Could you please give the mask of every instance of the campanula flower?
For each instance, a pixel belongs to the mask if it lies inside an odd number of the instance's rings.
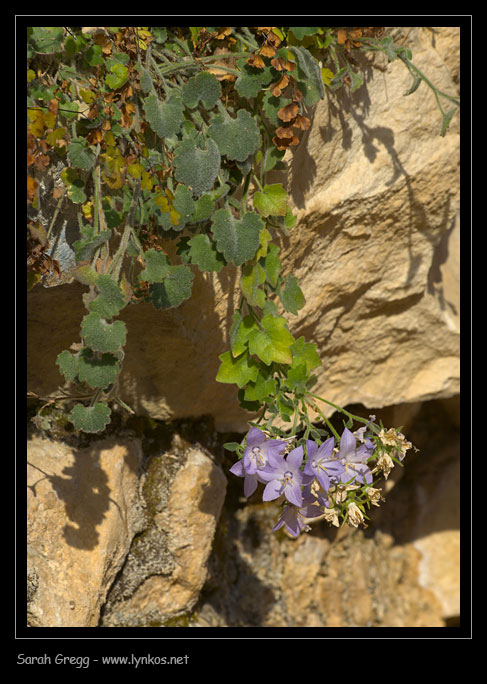
[[[247,435],[246,446],[243,456],[244,469],[247,474],[254,474],[266,465],[269,454],[277,455],[283,452],[286,446],[286,442],[281,440],[267,439],[265,434],[257,428],[252,427]]]
[[[283,510],[280,518],[277,524],[271,530],[276,531],[285,525],[287,530],[291,536],[296,537],[301,533],[305,525],[305,519],[317,517],[323,515],[323,509],[319,506],[311,504],[300,508],[293,505],[286,505]]]
[[[340,442],[340,448],[337,457],[344,467],[343,471],[339,477],[341,483],[345,483],[357,481],[363,484],[372,484],[373,480],[372,474],[367,464],[367,460],[371,455],[371,449],[365,444],[361,444],[357,449],[355,436],[345,427]]]
[[[303,506],[303,499],[301,489],[302,486],[310,483],[313,478],[303,473],[300,468],[304,455],[303,447],[299,446],[291,451],[288,455],[286,459],[280,455],[268,454],[268,465],[260,470],[258,475],[268,482],[263,493],[263,501],[268,501],[276,499],[283,494],[289,503],[293,504],[299,507]]]
[[[315,477],[326,492],[329,488],[332,481],[336,481],[345,470],[345,466],[335,457],[333,452],[334,446],[334,437],[327,439],[320,447],[313,441],[307,439],[307,446],[308,460],[304,469],[304,473]]]
[[[251,428],[247,436],[246,447],[242,459],[238,461],[230,468],[230,472],[236,476],[244,478],[244,495],[248,498],[255,492],[258,482],[267,482],[260,477],[259,472],[268,463],[268,454],[278,454],[285,449],[286,442],[279,440],[267,440],[265,434],[260,430],[256,428]]]

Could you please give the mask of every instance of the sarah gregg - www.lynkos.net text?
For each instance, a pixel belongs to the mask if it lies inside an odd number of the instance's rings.
[[[33,656],[20,653],[17,657],[17,665],[69,665],[78,669],[86,669],[93,663],[105,665],[122,665],[138,667],[142,665],[171,665],[188,664],[189,659],[189,655],[175,656],[161,656],[146,654],[148,655],[137,656],[133,654],[122,656],[100,656],[96,658],[88,656],[70,656],[59,654],[53,656],[46,654]]]

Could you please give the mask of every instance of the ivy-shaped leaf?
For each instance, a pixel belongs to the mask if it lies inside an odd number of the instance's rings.
[[[247,110],[241,109],[237,112],[237,117],[233,119],[229,116],[225,116],[218,115],[214,117],[209,129],[209,134],[215,141],[221,154],[226,156],[230,160],[245,161],[248,157],[256,152],[261,143],[261,138],[258,125]]]
[[[89,147],[87,140],[83,138],[74,138],[67,149],[67,154],[69,159],[74,167],[86,170],[91,169],[95,161],[95,155]]]
[[[189,248],[189,257],[192,263],[198,266],[201,271],[219,272],[225,264],[225,260],[217,250],[214,244],[208,235],[204,234],[199,234],[188,241]]]
[[[184,103],[188,108],[193,109],[197,107],[200,101],[207,110],[213,109],[221,95],[221,86],[216,76],[207,71],[203,71],[196,76],[189,79],[182,89],[182,99]]]
[[[165,309],[179,306],[185,300],[191,296],[192,282],[194,278],[194,273],[186,265],[171,266],[168,274],[161,283],[156,283],[151,285],[149,299],[156,309]]]
[[[254,206],[261,215],[265,217],[272,216],[286,216],[288,195],[286,191],[280,183],[275,184],[267,185],[264,186],[263,191],[258,191],[254,194],[253,201]]]
[[[275,395],[277,383],[273,376],[273,372],[272,369],[266,369],[265,366],[259,368],[259,372],[255,382],[249,382],[245,390],[244,398],[248,401],[257,401],[262,402],[267,398]]]
[[[162,102],[154,95],[150,95],[145,99],[144,108],[147,119],[152,129],[161,139],[177,135],[184,120],[184,106],[179,96],[175,95],[171,96],[166,101]]]
[[[87,197],[84,191],[84,182],[80,179],[75,179],[72,184],[68,187],[67,192],[69,199],[75,204],[81,204],[86,203]]]
[[[191,189],[195,197],[199,197],[203,192],[211,190],[220,170],[221,157],[217,144],[210,138],[205,140],[206,148],[202,149],[197,146],[193,140],[186,140],[179,144],[177,148],[173,163],[175,171],[174,175],[177,180],[187,186]]]
[[[94,407],[85,407],[81,404],[76,404],[69,415],[69,418],[73,424],[76,430],[78,430],[90,433],[95,433],[103,431],[110,421],[111,409],[103,402],[98,402]]]
[[[296,340],[291,347],[291,351],[293,356],[292,367],[294,367],[301,363],[304,363],[306,367],[306,371],[308,374],[314,369],[321,365],[321,360],[317,352],[317,345],[314,343],[307,343],[303,335]]]
[[[261,69],[252,66],[247,63],[245,58],[237,62],[238,69],[241,71],[235,82],[235,88],[240,96],[247,99],[257,96],[264,86],[268,85],[274,78],[274,73],[270,66],[266,66]]]
[[[87,346],[96,351],[105,352],[116,352],[125,344],[126,338],[126,327],[124,322],[120,321],[109,323],[105,320],[97,313],[92,312],[83,318],[81,329],[81,334],[84,339]]]
[[[282,267],[279,256],[279,247],[274,244],[270,244],[265,259],[264,266],[266,274],[266,279],[272,287],[277,287],[278,280]]]
[[[291,349],[294,339],[287,328],[287,322],[285,318],[277,316],[267,315],[262,318],[261,322],[262,330],[253,331],[249,337],[249,350],[251,354],[256,354],[266,365],[270,365],[272,362],[290,364],[292,363],[292,354]]]
[[[239,388],[243,388],[249,381],[256,381],[258,374],[258,365],[245,353],[241,356],[235,359],[230,352],[226,352],[219,356],[221,363],[216,377],[217,381],[224,383],[235,383]]]
[[[285,279],[284,288],[281,288],[280,298],[285,310],[296,315],[297,315],[299,309],[303,307],[305,303],[305,298],[298,284],[298,279],[294,276],[290,275]]]
[[[258,332],[259,328],[253,318],[249,315],[242,318],[240,311],[235,311],[233,318],[233,323],[230,332],[230,344],[233,357],[237,357],[247,350],[249,337],[254,330]]]
[[[259,246],[259,236],[260,232],[264,226],[263,222],[257,214],[250,212],[246,213],[242,219],[238,219],[233,216],[228,209],[219,209],[213,216],[212,232],[215,238],[218,250],[223,254],[227,262],[230,262],[238,266],[253,258]]]
[[[169,274],[171,266],[169,259],[163,252],[150,249],[145,254],[145,269],[140,273],[138,277],[140,281],[146,281],[150,283],[159,283],[163,281],[165,277]]]
[[[195,223],[206,220],[211,217],[213,212],[214,204],[210,196],[205,194],[197,200],[194,204],[194,208],[193,215],[191,218],[191,223]]]
[[[65,377],[66,381],[71,382],[76,378],[78,371],[78,365],[77,360],[73,354],[66,350],[57,355],[56,363],[59,367],[60,373]]]
[[[96,285],[100,295],[94,300],[90,302],[89,307],[90,311],[97,312],[102,318],[111,318],[117,315],[125,305],[125,298],[120,288],[114,280],[109,276],[104,274],[100,274]]]
[[[128,71],[127,67],[120,63],[116,62],[111,64],[109,68],[110,73],[105,76],[105,81],[111,90],[115,90],[123,86],[126,82],[128,78]]]
[[[114,383],[116,378],[120,372],[120,365],[117,359],[112,354],[106,353],[99,357],[91,351],[91,349],[86,348],[81,351],[77,360],[78,372],[78,377],[81,382],[85,382],[92,388],[99,388],[103,389]]]
[[[243,268],[240,283],[240,287],[248,303],[252,306],[263,308],[266,300],[266,296],[264,291],[259,287],[266,281],[266,273],[263,267],[258,262],[254,264],[246,264]]]

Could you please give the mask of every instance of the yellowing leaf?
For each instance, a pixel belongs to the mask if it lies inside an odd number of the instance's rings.
[[[81,89],[80,88],[79,93],[83,101],[87,104],[91,104],[96,98],[96,96],[94,92],[90,90],[85,89]]]
[[[141,178],[142,173],[144,170],[143,164],[139,163],[135,163],[127,166],[127,169],[130,174],[135,178]]]
[[[156,196],[154,200],[155,203],[160,207],[162,211],[166,213],[170,211],[171,207],[167,198],[164,194],[159,194],[161,195]]]
[[[146,190],[151,190],[154,184],[154,181],[149,172],[145,171],[142,174],[141,189]]]
[[[30,130],[33,135],[41,138],[46,128],[44,113],[42,109],[28,109],[28,116],[30,123]]]
[[[329,85],[334,76],[333,72],[329,69],[325,68],[321,68],[321,74],[323,82],[325,85]]]
[[[57,128],[49,133],[46,137],[46,141],[52,146],[56,145],[57,141],[61,139],[66,133],[66,129],[64,128]]]
[[[181,214],[178,212],[173,208],[170,211],[169,215],[171,223],[175,226],[179,225],[179,223],[181,219]]]

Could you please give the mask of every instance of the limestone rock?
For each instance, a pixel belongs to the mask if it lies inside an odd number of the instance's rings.
[[[198,599],[207,576],[207,561],[211,550],[215,530],[226,493],[226,479],[221,469],[203,449],[195,447],[184,449],[177,448],[151,460],[143,486],[144,497],[150,517],[150,523],[139,537],[135,539],[121,574],[111,591],[104,609],[101,625],[106,626],[163,626],[167,621],[190,612]]]
[[[92,627],[98,624],[100,610],[115,576],[120,569],[140,521],[138,504],[138,473],[142,455],[139,441],[107,440],[95,442],[90,448],[74,449],[64,444],[35,437],[28,442],[27,496],[28,587],[28,622],[30,626],[53,627]]]
[[[298,277],[307,305],[289,322],[292,333],[317,343],[323,366],[318,374],[317,393],[342,406],[355,401],[374,407],[453,396],[459,392],[459,293],[458,270],[459,232],[459,118],[456,114],[444,138],[439,137],[441,118],[433,93],[424,83],[410,96],[404,97],[413,79],[399,58],[388,65],[380,54],[372,62],[364,57],[359,63],[366,83],[353,94],[346,90],[330,93],[317,105],[312,124],[289,159],[289,190],[298,220],[289,237],[281,239],[283,270]],[[144,303],[124,310],[121,317],[128,325],[126,353],[120,384],[121,397],[139,414],[165,419],[212,414],[218,430],[245,430],[248,417],[238,406],[235,386],[215,383],[219,355],[228,348],[228,335],[239,294],[236,270],[226,266],[218,274],[196,273],[192,297],[178,309],[161,312]],[[37,286],[29,294],[28,389],[44,396],[55,390],[62,379],[55,364],[57,354],[79,339],[79,326],[84,313],[80,297],[85,288],[76,284],[47,289]],[[444,92],[457,94],[459,30],[435,26],[434,31],[424,28],[397,29],[397,38],[412,50],[414,63]]]

